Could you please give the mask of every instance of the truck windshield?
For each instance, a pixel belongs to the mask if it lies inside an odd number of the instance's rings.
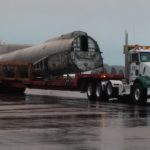
[[[140,54],[140,58],[141,62],[150,62],[150,52],[141,52]]]

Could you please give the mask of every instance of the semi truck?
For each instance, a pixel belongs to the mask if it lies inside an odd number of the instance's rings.
[[[124,48],[125,62],[125,75],[119,74],[110,74],[103,71],[103,60],[101,54],[99,47],[96,41],[84,32],[77,32],[73,32],[69,34],[63,35],[57,38],[50,40],[43,44],[38,46],[31,46],[31,48],[28,44],[25,48],[21,49],[15,51],[0,55],[0,84],[2,88],[8,88],[12,90],[17,89],[22,91],[26,88],[49,89],[78,91],[86,93],[89,100],[107,101],[113,98],[117,98],[119,100],[125,99],[131,103],[140,104],[144,104],[150,96],[150,46],[132,45],[128,45],[128,34],[126,34],[126,40]],[[84,72],[98,67],[102,68],[99,73],[92,73],[90,74]],[[76,74],[69,74],[74,73]]]
[[[139,104],[145,104],[150,96],[150,46],[136,45],[128,45],[128,34],[126,33],[125,44],[124,48],[125,62],[125,77],[122,79],[113,80],[109,80],[103,83],[103,80],[100,86],[102,87],[102,91],[106,91],[105,92],[108,98],[112,98],[116,97],[119,99],[123,99],[127,100],[132,103]],[[97,93],[101,93],[100,88],[101,87],[97,87],[96,92]]]
[[[125,63],[125,73],[124,77],[120,76],[111,75],[113,77],[111,78],[110,79],[110,75],[105,74],[106,75],[102,76],[106,78],[100,78],[95,80],[97,81],[92,81],[88,82],[87,89],[87,95],[89,99],[98,99],[102,101],[107,101],[112,98],[116,98],[119,100],[125,100],[131,103],[138,104],[144,104],[146,103],[148,98],[150,98],[150,46],[136,45],[128,45],[128,34],[126,33],[125,43],[124,47]]]

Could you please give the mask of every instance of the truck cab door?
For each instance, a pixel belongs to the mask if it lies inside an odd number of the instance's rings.
[[[139,75],[140,66],[139,68],[140,64],[139,59],[139,54],[137,53],[132,53],[131,56],[130,72],[130,78],[129,76],[130,81],[134,81]]]

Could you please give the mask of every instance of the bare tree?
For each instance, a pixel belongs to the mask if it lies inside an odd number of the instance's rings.
[[[108,73],[107,69],[104,67],[102,71],[104,73]]]
[[[112,67],[111,70],[111,74],[117,74],[116,68],[114,67]]]
[[[120,75],[124,75],[124,71],[121,69],[120,68],[119,73]]]

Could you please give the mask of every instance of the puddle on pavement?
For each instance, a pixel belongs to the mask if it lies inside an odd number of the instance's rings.
[[[47,150],[51,149],[60,150],[77,150],[75,149],[84,150],[126,150],[124,149],[133,150],[149,150],[150,148],[149,144],[150,138],[149,130],[150,128],[150,108],[149,104],[145,106],[140,106],[114,102],[90,102],[85,99],[80,99],[72,98],[74,99],[56,97],[32,95],[21,96],[13,95],[0,95],[0,145],[2,149],[9,149],[13,150],[18,149],[34,149],[39,150],[43,149]]]

